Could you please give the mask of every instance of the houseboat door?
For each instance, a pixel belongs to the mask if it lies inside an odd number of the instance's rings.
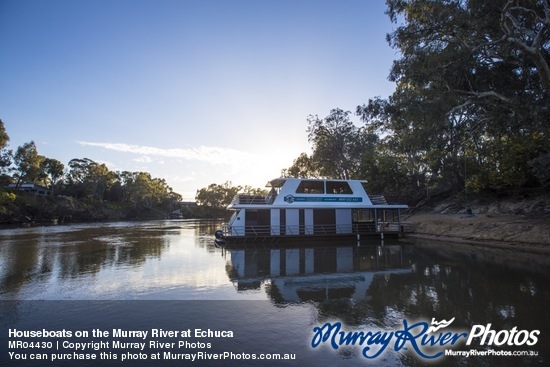
[[[247,236],[263,236],[270,235],[271,231],[271,212],[269,209],[265,210],[250,210],[250,209],[246,211],[245,234]]]

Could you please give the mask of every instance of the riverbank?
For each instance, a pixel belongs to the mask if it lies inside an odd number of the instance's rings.
[[[457,242],[490,247],[510,248],[543,253],[550,253],[550,195],[544,194],[530,197],[519,198],[515,197],[504,199],[484,202],[478,199],[459,205],[451,201],[442,202],[432,207],[414,213],[405,217],[406,221],[414,224],[416,233],[408,237],[414,238],[435,239],[450,242]]]
[[[216,218],[224,215],[220,213],[197,206],[175,202],[169,202],[162,205],[148,206],[143,203],[123,202],[114,202],[94,200],[87,198],[79,199],[66,196],[44,196],[32,195],[18,192],[7,195],[5,200],[0,200],[0,226],[9,225],[45,224],[58,223],[97,222],[175,218],[187,219],[192,218]]]

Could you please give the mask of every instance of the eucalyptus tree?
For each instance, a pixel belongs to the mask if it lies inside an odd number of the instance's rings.
[[[361,131],[350,119],[351,112],[336,108],[331,110],[329,115],[322,119],[317,116],[310,115],[308,118],[308,139],[312,146],[313,152],[311,158],[312,164],[308,163],[306,157],[302,156],[297,163],[301,164],[302,162],[310,165],[314,172],[320,176],[335,178],[346,179],[357,178],[361,164],[364,140],[361,137]]]
[[[242,186],[232,186],[231,182],[228,181],[223,184],[219,184],[211,183],[208,187],[197,190],[196,196],[195,198],[198,205],[204,206],[209,208],[218,209],[225,209],[231,202],[233,198],[238,192],[242,190]]]
[[[47,176],[47,181],[51,190],[53,195],[56,186],[60,182],[64,175],[64,165],[58,160],[50,158],[45,158],[40,164],[41,169]]]
[[[497,0],[493,1],[473,0],[387,0],[390,20],[400,25],[387,37],[390,45],[399,50],[401,57],[394,62],[389,77],[396,85],[396,91],[387,99],[373,99],[357,109],[357,113],[374,129],[385,131],[408,161],[412,170],[434,179],[442,186],[458,189],[466,184],[479,187],[529,184],[533,177],[529,163],[548,151],[549,92],[550,20],[549,0]]]
[[[320,177],[316,167],[316,163],[311,156],[304,152],[303,152],[294,160],[291,166],[281,171],[281,177],[312,178]]]
[[[294,160],[291,166],[281,172],[286,177],[316,178],[323,177],[346,179],[366,179],[372,182],[379,180],[377,167],[380,151],[379,147],[380,141],[379,137],[368,128],[356,126],[350,119],[351,112],[334,108],[327,117],[321,119],[317,116],[308,116],[308,140],[312,145],[313,154],[302,153]]]
[[[92,199],[103,200],[106,192],[116,181],[116,174],[108,169],[108,168],[105,164],[101,164],[88,158],[84,158],[80,159],[72,159],[69,163],[69,170],[66,177],[67,183],[67,190],[74,196],[79,197],[84,196]]]
[[[34,140],[18,147],[14,155],[14,164],[15,164],[13,177],[17,179],[16,186],[20,185],[23,183],[28,182],[43,185],[47,185],[45,183],[47,176],[41,166],[46,157],[39,155]]]

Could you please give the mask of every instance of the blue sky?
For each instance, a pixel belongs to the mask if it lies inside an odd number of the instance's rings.
[[[385,36],[395,28],[384,13],[386,7],[384,1],[350,0],[157,0],[0,0],[0,116],[10,137],[11,150],[34,139],[40,154],[57,159],[66,165],[72,158],[88,158],[107,164],[111,170],[146,171],[159,178],[165,178],[170,186],[189,200],[193,200],[197,189],[230,180],[234,185],[264,186],[267,180],[276,177],[302,152],[310,152],[306,131],[308,115],[327,116],[332,108],[351,110],[375,96],[387,97],[395,87],[387,79],[392,62],[398,54],[386,44]]]

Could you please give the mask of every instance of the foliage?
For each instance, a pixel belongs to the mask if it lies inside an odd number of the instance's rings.
[[[407,196],[410,177],[407,163],[410,163],[405,156],[397,153],[393,146],[391,139],[382,140],[368,127],[359,128],[350,120],[350,112],[345,112],[340,109],[333,109],[327,118],[310,117],[308,131],[310,140],[314,143],[312,156],[303,153],[296,159],[290,167],[282,171],[282,176],[307,178],[324,177],[347,179],[366,179],[369,183],[369,189],[374,192],[386,194],[390,198]]]
[[[46,186],[45,185],[46,174],[41,167],[46,157],[39,155],[34,141],[24,144],[17,149],[14,156],[15,170],[14,178],[17,178],[17,185],[26,182],[30,182]]]
[[[8,213],[8,205],[16,200],[17,196],[13,193],[0,190],[0,215],[7,215]]]
[[[228,181],[223,184],[219,184],[211,183],[208,187],[198,190],[195,198],[198,205],[208,208],[215,209],[225,209],[231,202],[235,196],[239,193],[258,196],[265,196],[268,194],[265,190],[258,188],[253,188],[250,186],[232,186],[232,182]]]
[[[358,129],[349,118],[350,112],[339,109],[333,109],[327,117],[320,119],[316,116],[308,116],[308,137],[309,141],[313,146],[313,153],[311,159],[316,163],[314,166],[318,171],[321,176],[325,176],[344,179],[348,179],[356,175],[355,168],[359,166],[362,148],[362,142],[359,138]]]
[[[64,174],[64,165],[59,161],[55,159],[46,157],[43,161],[40,162],[40,167],[46,176],[47,183],[51,188],[53,190],[61,180]]]
[[[198,190],[195,198],[198,205],[199,205],[211,208],[218,208],[218,209],[227,207],[231,202],[233,198],[243,187],[237,186],[235,187],[230,184],[232,183],[228,181],[221,185],[214,183],[205,188]]]
[[[541,183],[544,187],[550,187],[550,153],[546,153],[541,155],[535,159],[529,162],[529,163],[532,168],[533,173]]]
[[[12,151],[7,149],[6,148],[9,141],[9,137],[5,129],[3,121],[0,118],[0,174],[4,174],[7,170],[7,168],[11,165],[12,161]]]
[[[311,157],[303,152],[283,174],[298,177],[367,178],[372,190],[395,196],[429,194],[433,192],[494,189],[547,185],[547,166],[549,146],[550,92],[550,5],[548,0],[500,0],[489,2],[478,0],[388,0],[388,17],[399,26],[387,38],[390,45],[398,50],[401,57],[394,61],[389,77],[396,85],[395,91],[387,99],[376,97],[356,109],[356,113],[364,123],[364,127],[358,127],[350,121],[350,113],[334,108],[325,119],[309,116],[308,121],[308,137],[313,149]]]
[[[168,204],[178,201],[181,201],[181,196],[173,191],[168,185],[164,179],[154,178],[147,172],[124,172],[118,175],[118,182],[123,188],[123,199],[132,202],[150,207],[154,207],[155,205]]]
[[[544,154],[548,147],[548,123],[550,116],[548,95],[550,83],[548,70],[550,13],[547,1],[499,1],[489,2],[474,0],[467,1],[389,0],[387,13],[394,22],[404,18],[404,24],[387,37],[390,44],[399,50],[402,57],[394,62],[389,78],[396,83],[396,91],[386,100],[377,98],[358,108],[357,112],[371,129],[390,134],[386,139],[408,162],[408,175],[426,182],[430,179],[441,188],[461,189],[470,185],[477,189],[535,185],[536,180],[529,162]]]
[[[100,164],[87,158],[81,159],[72,159],[69,163],[69,171],[66,178],[67,186],[64,191],[74,197],[88,197],[99,200],[103,200],[106,192],[113,184],[116,178],[116,174],[110,171],[105,164]]]
[[[112,203],[132,203],[134,207],[139,206],[150,208],[158,207],[169,212],[175,210],[177,202],[182,200],[182,196],[174,192],[164,179],[153,178],[148,172],[112,172],[106,165],[87,158],[76,158],[69,161],[67,173],[64,165],[58,160],[40,155],[34,141],[19,146],[13,156],[13,165],[10,169],[13,173],[11,178],[7,176],[9,180],[15,180],[17,185],[28,182],[48,187],[56,194],[79,199],[89,203],[108,200]],[[32,216],[49,212],[54,204],[43,205],[34,201],[28,205],[22,201],[19,209],[14,209],[20,216],[25,217],[26,206],[29,211],[32,207],[38,213],[27,213]],[[14,194],[1,192],[0,205],[3,217],[9,217],[7,206],[14,201],[9,198],[20,198]],[[9,139],[0,120],[0,150],[4,147]],[[93,214],[87,213],[93,217],[101,218],[103,214],[97,213]],[[60,213],[67,212],[74,212],[74,209],[60,209]],[[111,207],[125,207],[125,205],[119,206],[115,205]],[[22,196],[19,201],[26,199]],[[52,212],[51,215],[58,215]]]
[[[280,175],[283,177],[289,177],[308,178],[319,177],[316,167],[315,162],[311,156],[310,157],[306,152],[302,153],[295,159],[290,167],[282,170]]]
[[[367,129],[357,127],[350,119],[350,112],[336,108],[330,111],[329,115],[321,120],[318,116],[308,116],[308,137],[313,146],[313,152],[310,157],[304,152],[293,162],[292,166],[282,171],[282,176],[297,177],[328,177],[345,179],[356,178],[362,178],[367,170],[371,167],[372,159],[378,139],[377,135],[370,133]]]

